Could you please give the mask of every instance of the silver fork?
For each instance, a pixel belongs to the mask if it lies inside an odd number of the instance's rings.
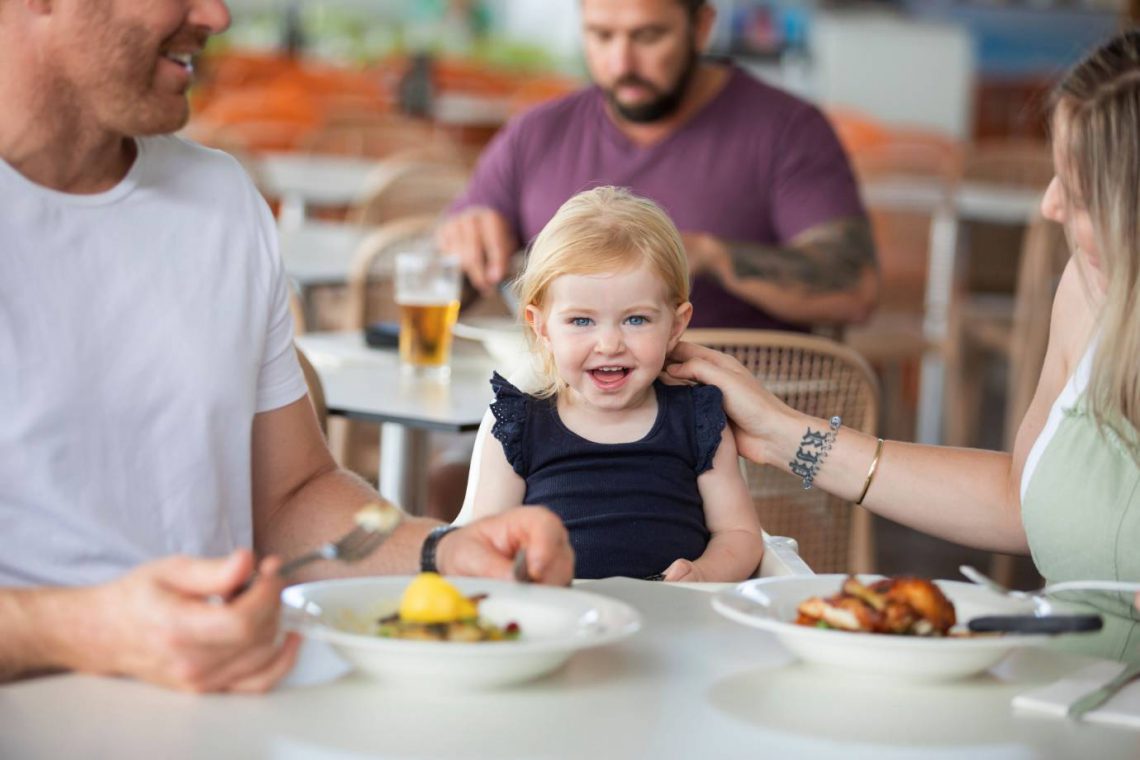
[[[387,538],[390,532],[359,524],[338,540],[324,543],[313,550],[292,559],[282,565],[277,574],[283,578],[288,576],[300,568],[319,560],[339,561],[347,563],[353,563],[364,559],[376,550]],[[256,569],[249,577],[230,597],[224,598],[217,595],[210,597],[209,602],[217,604],[238,596],[247,591],[261,575]]]
[[[358,525],[352,531],[335,541],[328,542],[283,564],[278,572],[280,576],[284,577],[307,565],[319,560],[338,561],[346,563],[354,563],[367,557],[385,541],[389,533]]]
[[[963,565],[958,568],[964,577],[975,583],[983,586],[997,593],[1023,599],[1030,599],[1057,592],[1083,590],[1113,592],[1140,593],[1140,583],[1123,581],[1095,580],[1066,581],[1047,585],[1035,591],[1026,592],[1009,589],[971,566]]]

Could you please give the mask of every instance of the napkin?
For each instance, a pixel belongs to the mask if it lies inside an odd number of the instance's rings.
[[[284,688],[310,686],[332,682],[352,671],[352,666],[340,657],[327,642],[306,638],[302,641],[296,662],[292,670],[280,683],[278,688]]]
[[[1126,667],[1123,663],[1104,661],[1086,667],[1055,683],[1014,697],[1012,703],[1015,710],[1048,715],[1054,717],[1065,717],[1069,706],[1081,697],[1103,686]],[[1124,726],[1140,730],[1140,680],[1134,680],[1097,708],[1085,714],[1084,721]]]

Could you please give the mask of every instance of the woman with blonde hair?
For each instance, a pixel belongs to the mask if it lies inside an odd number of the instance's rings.
[[[757,568],[764,547],[759,522],[738,465],[734,441],[727,427],[719,390],[710,386],[663,385],[659,380],[667,354],[675,346],[690,319],[688,264],[681,238],[666,214],[650,201],[613,187],[600,187],[569,199],[536,238],[517,286],[521,312],[532,348],[542,362],[538,382],[527,394],[496,374],[493,378],[495,424],[481,452],[473,505],[476,517],[499,512],[521,503],[546,505],[564,520],[576,557],[575,577],[626,576],[674,581],[726,581],[746,578]]]
[[[1055,297],[1047,354],[1037,390],[1010,454],[882,441],[841,427],[827,456],[813,471],[814,484],[896,521],[955,542],[995,551],[1030,554],[1047,582],[1090,579],[1140,582],[1140,226],[1140,30],[1116,36],[1073,68],[1056,88],[1052,121],[1055,175],[1042,201],[1042,213],[1065,226],[1073,252]],[[790,410],[762,388],[743,367],[727,356],[683,343],[672,354],[671,375],[721,386],[741,454],[753,460],[797,471],[797,457],[811,433],[828,429],[825,423]],[[1104,617],[1105,627],[1099,634],[1068,638],[1066,644],[1098,655],[1140,661],[1140,617],[1132,594],[1092,592],[1058,596],[1061,604],[1093,609]]]

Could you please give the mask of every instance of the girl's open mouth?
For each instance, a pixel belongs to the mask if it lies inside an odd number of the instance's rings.
[[[594,382],[600,389],[607,390],[612,390],[617,388],[624,384],[631,371],[629,367],[603,367],[590,370],[589,373]]]

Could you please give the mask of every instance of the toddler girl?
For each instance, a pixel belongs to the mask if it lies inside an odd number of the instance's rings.
[[[542,364],[537,386],[525,393],[497,374],[493,378],[495,424],[481,454],[473,507],[475,517],[501,512],[520,503],[545,505],[560,515],[568,529],[577,560],[576,578],[626,576],[681,581],[727,581],[747,578],[757,569],[763,549],[761,528],[739,465],[717,387],[665,385],[658,378],[666,359],[690,321],[688,264],[680,236],[666,214],[652,202],[613,187],[600,187],[569,199],[537,237],[516,287],[529,342]]]

